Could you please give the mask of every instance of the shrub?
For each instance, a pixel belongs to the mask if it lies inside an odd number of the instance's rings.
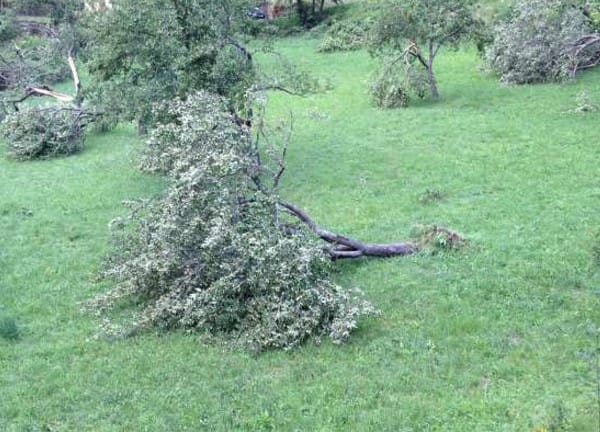
[[[521,0],[517,4],[511,18],[496,29],[494,40],[486,53],[486,60],[491,69],[498,73],[502,82],[519,84],[560,81],[571,76],[574,64],[570,54],[573,43],[588,32],[588,20],[581,9],[573,6],[571,2],[563,0]]]
[[[271,348],[290,348],[308,338],[326,336],[337,342],[345,341],[360,316],[374,311],[357,293],[343,289],[329,280],[330,261],[319,244],[305,229],[284,224],[276,208],[277,191],[256,191],[261,175],[257,162],[258,152],[249,134],[233,122],[231,116],[223,110],[225,100],[200,92],[183,102],[176,101],[168,108],[173,120],[162,125],[151,136],[149,149],[145,156],[144,168],[171,174],[171,185],[164,196],[154,200],[131,203],[132,211],[128,218],[115,220],[112,225],[115,242],[114,253],[109,260],[106,275],[117,280],[116,288],[92,302],[92,307],[99,311],[113,307],[122,298],[139,298],[143,309],[128,329],[135,331],[146,328],[184,328],[222,337],[231,343],[259,350]]]
[[[330,26],[318,48],[318,51],[322,52],[345,51],[354,50],[367,46],[369,31],[373,23],[363,20],[361,21],[340,21],[336,22]]]
[[[51,107],[29,107],[8,115],[0,125],[0,133],[5,140],[8,148],[8,156],[18,160],[43,159],[71,155],[82,150],[84,145],[83,122],[83,111],[69,108]]]

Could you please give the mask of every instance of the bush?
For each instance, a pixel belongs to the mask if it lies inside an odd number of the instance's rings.
[[[233,122],[231,116],[223,110],[226,102],[207,93],[199,93],[182,102],[176,101],[168,108],[173,120],[162,125],[151,136],[149,149],[144,158],[144,168],[171,174],[171,185],[164,196],[154,200],[131,203],[132,211],[128,218],[115,220],[112,225],[115,242],[114,255],[109,259],[106,275],[116,280],[117,288],[93,301],[92,307],[99,311],[113,307],[122,299],[137,298],[142,302],[142,310],[127,330],[135,331],[147,328],[184,328],[222,337],[233,344],[259,350],[271,348],[290,348],[309,338],[326,336],[337,342],[345,341],[360,316],[374,311],[357,293],[344,290],[329,280],[330,261],[317,241],[305,229],[284,224],[276,211],[277,191],[257,192],[257,186],[261,173],[257,163],[257,150],[248,132]]]
[[[0,133],[5,140],[8,148],[8,156],[18,160],[45,159],[71,155],[82,150],[84,146],[84,137],[82,120],[83,116],[82,111],[70,108],[50,107],[29,107],[8,115],[0,125]]]
[[[318,48],[318,51],[322,52],[345,51],[359,49],[367,45],[369,32],[372,25],[371,22],[363,20],[364,21],[340,21],[336,22],[330,26]]]
[[[499,26],[496,30],[493,42],[486,53],[486,60],[491,69],[498,73],[502,82],[519,84],[561,81],[571,76],[574,64],[570,54],[573,43],[588,31],[588,21],[581,8],[574,7],[571,2],[563,0],[522,0],[517,3],[513,14],[509,21]]]

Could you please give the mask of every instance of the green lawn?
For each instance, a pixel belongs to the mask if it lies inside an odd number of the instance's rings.
[[[583,88],[600,103],[600,71],[589,73],[573,84],[505,88],[480,71],[480,62],[473,50],[441,53],[437,67],[443,100],[437,103],[420,102],[405,110],[380,111],[370,105],[366,91],[374,64],[366,53],[316,54],[317,40],[298,38],[282,41],[278,48],[335,86],[328,93],[299,98],[278,94],[271,98],[270,115],[286,117],[292,108],[296,127],[282,193],[308,210],[324,226],[370,241],[405,240],[416,223],[437,223],[458,230],[469,239],[469,247],[457,253],[342,262],[337,277],[344,285],[360,287],[383,314],[364,321],[346,346],[308,344],[289,352],[269,352],[257,357],[201,344],[195,336],[182,333],[145,335],[112,343],[96,337],[100,319],[80,312],[78,303],[109,287],[95,277],[109,248],[107,226],[111,218],[124,213],[121,200],[159,193],[164,184],[159,179],[141,175],[135,170],[135,151],[139,144],[132,128],[123,127],[109,134],[89,136],[87,149],[80,155],[60,160],[20,163],[0,158],[0,315],[15,317],[24,334],[17,342],[0,339],[0,431],[458,431],[597,431],[599,421],[596,368],[600,319],[598,277],[592,266],[593,237],[600,228],[600,113],[578,114],[568,112]],[[425,204],[421,202],[427,191],[439,191],[445,198]]]

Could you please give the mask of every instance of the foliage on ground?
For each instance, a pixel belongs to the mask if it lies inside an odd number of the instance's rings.
[[[277,215],[277,191],[257,190],[254,180],[260,181],[262,166],[257,166],[258,150],[249,131],[234,123],[224,100],[207,93],[199,93],[181,101],[175,101],[165,108],[172,121],[160,125],[151,135],[142,166],[152,171],[166,172],[173,180],[164,197],[153,201],[136,203],[130,217],[112,222],[116,234],[115,249],[106,273],[119,283],[115,289],[99,297],[95,303],[100,310],[124,298],[141,297],[144,307],[131,327],[135,330],[154,327],[192,329],[215,336],[222,336],[238,345],[260,351],[271,348],[291,348],[311,337],[327,337],[338,343],[347,340],[359,317],[374,312],[374,308],[355,293],[342,288],[330,281],[330,262],[321,245],[305,229],[284,230]]]
[[[520,0],[515,6],[514,11],[507,22],[502,24],[496,29],[493,42],[487,50],[485,57],[490,68],[499,75],[501,82],[509,84],[520,84],[563,81],[573,76],[577,59],[572,58],[572,47],[577,40],[592,30],[589,19],[581,8],[575,7],[571,1],[561,0],[536,0],[530,1]]]
[[[84,146],[84,119],[82,110],[58,106],[34,106],[23,108],[7,116],[0,124],[0,134],[5,141],[8,149],[7,155],[14,159],[21,160],[44,159],[72,155],[82,150]]]
[[[319,52],[348,51],[366,47],[368,43],[369,33],[372,27],[373,23],[363,19],[361,20],[347,20],[335,22],[328,27],[318,48]]]

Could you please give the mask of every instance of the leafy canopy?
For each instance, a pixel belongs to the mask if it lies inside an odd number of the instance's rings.
[[[408,0],[406,1],[387,1],[382,4],[382,13],[375,27],[372,42],[372,52],[384,58],[382,65],[371,87],[371,93],[377,105],[384,107],[406,106],[411,97],[425,98],[427,86],[433,99],[440,98],[434,68],[434,61],[441,47],[446,46],[455,47],[471,33],[476,24],[471,11],[471,0]]]
[[[404,50],[407,41],[411,41],[423,46],[424,49],[430,50],[430,55],[435,56],[440,47],[445,45],[456,47],[469,33],[474,23],[471,10],[472,0],[409,0],[395,1],[391,0],[382,3],[381,7],[383,12],[375,30],[373,45],[380,49],[388,47],[397,50]]]
[[[182,96],[201,89],[209,90],[232,99],[239,98],[252,81],[253,69],[250,55],[233,37],[242,20],[245,1],[236,0],[120,0],[111,10],[104,13],[92,14],[86,23],[87,47],[85,51],[88,69],[98,83],[87,96],[114,115],[116,119],[137,120],[143,124],[152,124],[152,103]]]

